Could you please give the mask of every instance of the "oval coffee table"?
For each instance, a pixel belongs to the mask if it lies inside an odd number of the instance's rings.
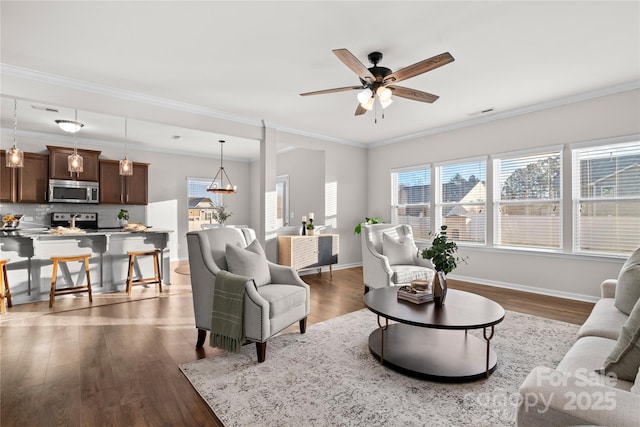
[[[383,363],[404,373],[439,381],[458,382],[488,378],[497,366],[497,357],[490,343],[494,333],[494,326],[504,319],[505,312],[502,306],[487,298],[459,290],[449,289],[443,307],[436,307],[433,302],[417,304],[397,299],[398,286],[371,290],[364,297],[364,302],[368,309],[377,314],[379,328],[370,333],[369,342],[370,351]],[[483,329],[484,340],[467,333],[468,329]],[[380,318],[384,318],[383,325]]]

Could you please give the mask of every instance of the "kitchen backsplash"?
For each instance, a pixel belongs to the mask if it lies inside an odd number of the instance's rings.
[[[19,228],[35,228],[50,227],[51,212],[88,213],[98,213],[98,227],[119,227],[119,220],[116,218],[121,208],[129,211],[130,217],[129,222],[145,223],[146,219],[146,206],[140,205],[126,205],[121,206],[60,203],[44,204],[26,204],[0,203],[0,216],[8,214],[23,214],[24,216],[20,224]]]

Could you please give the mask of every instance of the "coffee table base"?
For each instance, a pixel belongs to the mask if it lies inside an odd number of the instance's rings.
[[[410,375],[437,381],[448,382],[466,382],[485,378],[497,368],[497,356],[491,345],[489,355],[489,369],[487,373],[487,342],[461,330],[448,330],[424,328],[397,323],[389,325],[384,332],[384,346],[383,363],[397,370]],[[377,329],[369,335],[369,347],[372,354],[380,361],[382,329]]]

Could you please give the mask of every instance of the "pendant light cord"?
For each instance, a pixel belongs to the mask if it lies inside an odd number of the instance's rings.
[[[14,99],[14,125],[13,142],[13,146],[14,148],[16,147],[16,143],[17,125],[17,99],[18,98]]]

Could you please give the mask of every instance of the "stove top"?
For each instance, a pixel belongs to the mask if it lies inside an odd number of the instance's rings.
[[[53,212],[51,215],[51,227],[63,226],[69,228],[74,217],[75,227],[82,229],[98,229],[98,213],[84,213],[62,212]]]

